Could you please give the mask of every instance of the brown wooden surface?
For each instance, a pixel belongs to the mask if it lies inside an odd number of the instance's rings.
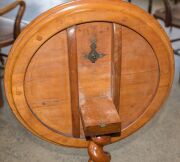
[[[121,136],[112,138],[112,143],[126,137],[136,131],[152,118],[155,113],[157,112],[169,93],[173,79],[174,63],[171,45],[165,33],[156,21],[142,10],[130,4],[116,0],[111,1],[109,0],[80,0],[56,7],[40,16],[27,27],[15,43],[12,49],[6,66],[5,77],[5,84],[6,94],[11,108],[16,116],[26,128],[36,135],[51,142],[68,146],[81,147],[87,147],[88,143],[86,139],[81,124],[80,127],[80,138],[74,138],[73,131],[71,95],[70,85],[68,39],[67,29],[76,25],[77,54],[78,70],[79,100],[80,106],[86,103],[87,99],[92,99],[96,97],[107,97],[112,101],[112,64],[113,48],[120,52],[121,56],[118,57],[121,62],[118,74],[121,73],[120,80],[120,90],[115,91],[120,94],[119,101],[119,113],[122,123],[122,132]],[[105,56],[98,59],[96,63],[92,63],[85,57],[90,51],[90,41],[95,38],[97,39],[97,52],[105,54]],[[118,24],[118,29],[117,34],[113,35],[113,23]],[[120,44],[118,43],[112,43],[115,37]],[[116,65],[118,67],[119,61]]]
[[[108,98],[96,97],[98,98],[95,98],[87,100],[85,104],[80,106],[80,110],[85,134],[87,137],[91,137],[101,135],[103,135],[115,133],[120,133],[121,129],[121,123],[120,118],[117,111],[115,106],[114,105],[112,100],[109,100]]]
[[[91,142],[90,140],[88,147],[88,151],[90,158],[88,162],[110,162],[111,158],[111,155],[107,152],[104,151],[103,148],[106,144],[107,145],[111,143],[111,137],[109,136],[103,136],[99,137],[100,136],[91,138]]]
[[[80,123],[79,106],[79,102],[78,77],[78,70],[77,53],[77,48],[76,31],[76,26],[72,27],[67,30],[68,44],[69,68],[70,87],[71,102],[72,116],[72,128],[73,136],[76,137],[80,137]]]
[[[26,6],[24,1],[20,0],[17,1],[12,3],[2,8],[0,8],[0,55],[1,69],[4,69],[4,64],[7,57],[7,55],[2,53],[1,52],[1,48],[11,45],[12,45],[15,40],[20,33],[21,32],[21,28],[24,28],[25,26],[25,24],[23,24],[22,25],[21,20],[24,14],[25,8]],[[9,12],[18,7],[19,7],[18,13],[16,15],[15,21],[7,18],[3,17],[3,15],[8,13]],[[4,106],[3,105],[2,89],[3,89],[0,84],[0,107]]]
[[[24,84],[25,90],[26,99],[30,107],[31,111],[35,114],[39,121],[49,128],[61,134],[64,134],[68,136],[72,135],[73,128],[72,127],[72,116],[70,88],[69,67],[68,60],[69,62],[68,51],[68,45],[67,34],[66,30],[59,33],[45,43],[37,52],[32,59],[32,60],[28,67],[25,78],[25,86]],[[52,50],[54,52],[48,52]],[[61,86],[63,88],[57,88]],[[58,41],[58,45],[56,44]]]
[[[112,46],[112,68],[112,86],[112,97],[115,105],[118,112],[120,111],[120,95],[121,77],[121,69],[122,61],[121,63],[122,57],[122,26],[121,26],[117,24],[113,24]]]
[[[120,108],[121,110],[119,111],[122,121],[122,129],[126,128],[127,126],[131,124],[147,110],[147,106],[151,103],[154,96],[156,94],[160,76],[158,62],[156,57],[154,54],[153,50],[147,41],[144,40],[140,35],[136,33],[132,30],[124,27],[122,29],[122,58],[121,83]]]
[[[78,25],[77,30],[77,41],[78,63],[79,85],[80,105],[83,105],[87,98],[88,99],[94,97],[98,97],[100,96],[105,97],[110,96],[111,77],[111,52],[112,28],[112,24],[110,23],[100,22],[102,23],[93,22],[95,23],[88,23],[80,25]],[[105,55],[104,57],[100,58],[94,63],[93,63],[85,57],[91,50],[90,48],[92,40],[96,38],[97,52]]]

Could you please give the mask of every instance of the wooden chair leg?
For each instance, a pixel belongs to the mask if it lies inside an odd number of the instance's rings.
[[[93,137],[89,143],[88,150],[88,151],[90,158],[88,162],[110,162],[111,158],[111,156],[107,151],[106,153],[103,149],[103,147],[111,142],[111,137],[109,136],[100,136],[98,137]]]
[[[175,55],[179,55],[180,57],[180,49],[174,49],[174,53]],[[180,38],[175,38],[177,39],[172,39],[171,41],[172,43],[180,41]]]
[[[180,56],[180,49],[176,49],[175,51],[174,49],[174,54]]]
[[[2,92],[3,88],[2,87],[2,83],[0,83],[0,108],[2,108],[3,104],[3,96]]]
[[[4,61],[1,50],[0,48],[0,61],[2,65],[4,65]]]
[[[3,105],[3,97],[2,90],[3,90],[1,81],[3,80],[1,80],[2,78],[0,75],[0,109]],[[0,70],[4,70],[3,67],[4,61],[3,57],[1,53],[1,47],[0,49],[0,61],[2,65],[2,67],[0,67]]]

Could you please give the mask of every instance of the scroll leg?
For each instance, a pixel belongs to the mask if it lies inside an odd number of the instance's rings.
[[[100,136],[98,137],[94,137],[93,136],[92,141],[91,140],[88,147],[88,151],[90,158],[88,162],[110,162],[111,158],[111,155],[103,150],[103,147],[111,142],[111,137],[109,136]]]

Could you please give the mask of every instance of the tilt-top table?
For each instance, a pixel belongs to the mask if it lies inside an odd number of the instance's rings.
[[[5,73],[5,89],[9,104],[13,112],[19,120],[29,131],[43,139],[56,144],[73,147],[88,147],[90,158],[89,162],[109,162],[111,158],[110,154],[102,150],[103,146],[120,140],[130,135],[148,122],[159,109],[169,93],[172,84],[174,68],[173,52],[167,36],[155,19],[147,13],[134,5],[118,0],[77,0],[56,7],[44,13],[32,22],[22,33],[18,38],[11,50],[7,63]]]

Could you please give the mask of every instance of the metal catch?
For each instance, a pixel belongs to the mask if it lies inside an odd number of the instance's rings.
[[[84,56],[91,61],[93,63],[94,63],[100,58],[104,57],[106,55],[104,54],[98,53],[96,50],[97,46],[96,43],[96,39],[92,40],[90,47],[91,47],[91,52],[88,54]]]

